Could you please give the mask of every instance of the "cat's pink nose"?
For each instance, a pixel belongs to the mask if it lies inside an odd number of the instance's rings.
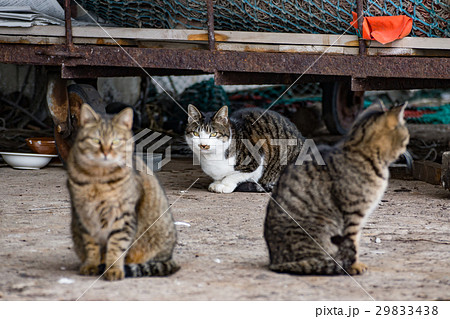
[[[200,149],[206,150],[210,149],[210,145],[199,144]]]
[[[111,147],[104,146],[102,143],[101,147],[101,151],[104,155],[105,157],[105,159],[110,152],[111,148]]]

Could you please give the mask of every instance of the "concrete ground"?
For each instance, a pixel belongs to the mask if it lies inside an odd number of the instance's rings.
[[[392,180],[382,203],[370,218],[363,232],[361,244],[361,260],[370,267],[366,274],[354,277],[342,276],[333,277],[297,276],[273,273],[267,270],[268,255],[262,233],[265,209],[269,196],[264,194],[235,193],[222,195],[210,193],[206,190],[209,180],[198,167],[193,167],[189,161],[178,159],[165,166],[158,175],[173,206],[172,210],[175,220],[187,223],[177,226],[179,242],[174,256],[182,267],[179,272],[168,278],[148,278],[128,279],[118,282],[108,282],[78,275],[79,262],[73,252],[69,227],[70,213],[65,171],[60,167],[49,167],[35,171],[14,170],[4,165],[0,166],[0,300],[127,300],[368,300],[372,297],[377,300],[450,300],[450,225],[449,221],[450,193],[439,187],[416,181]],[[183,192],[199,178],[188,192]]]

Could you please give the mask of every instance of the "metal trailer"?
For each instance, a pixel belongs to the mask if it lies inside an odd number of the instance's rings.
[[[364,90],[432,88],[450,88],[450,38],[406,38],[384,46],[352,36],[264,33],[257,40],[259,32],[215,31],[213,0],[207,0],[208,31],[190,30],[159,30],[151,29],[72,27],[70,0],[65,0],[65,27],[48,26],[31,28],[32,32],[10,28],[0,28],[0,62],[5,63],[49,66],[53,72],[49,74],[47,98],[49,109],[55,125],[55,137],[59,153],[62,159],[66,158],[77,129],[77,121],[81,104],[87,101],[100,110],[103,106],[97,92],[90,85],[80,85],[77,89],[67,91],[67,79],[91,79],[99,77],[142,75],[179,75],[214,74],[216,84],[286,84],[310,82],[322,82],[324,90],[323,109],[324,119],[329,129],[336,133],[343,133],[349,126],[361,108]],[[358,17],[363,15],[362,0],[357,0]],[[358,19],[358,27],[362,35],[362,19]]]

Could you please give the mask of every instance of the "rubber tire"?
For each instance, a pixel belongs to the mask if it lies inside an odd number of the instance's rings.
[[[329,132],[336,135],[345,135],[349,130],[356,117],[363,108],[364,102],[364,92],[352,92],[350,88],[350,82],[338,81],[336,82],[330,82],[322,83],[322,117]],[[347,108],[350,114],[343,114],[344,108]],[[339,105],[339,103],[343,103],[343,105]]]

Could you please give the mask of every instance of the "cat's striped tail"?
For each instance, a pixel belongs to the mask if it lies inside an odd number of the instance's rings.
[[[320,257],[315,257],[307,258],[302,260],[269,265],[269,269],[275,272],[296,274],[301,275],[338,275],[347,274],[347,272],[356,260],[356,250],[353,242],[350,238],[346,237],[341,239],[340,238],[339,250],[333,258],[325,254]]]
[[[131,278],[136,277],[162,276],[167,276],[172,274],[179,270],[180,268],[173,259],[165,261],[157,261],[151,260],[145,263],[141,264],[126,264],[124,268],[125,273],[125,277]],[[105,264],[98,265],[98,274],[100,275],[105,272]]]
[[[167,276],[172,274],[179,270],[180,268],[173,259],[165,261],[155,261],[151,260],[145,263],[141,264],[125,264],[125,277],[137,277],[160,276]]]

